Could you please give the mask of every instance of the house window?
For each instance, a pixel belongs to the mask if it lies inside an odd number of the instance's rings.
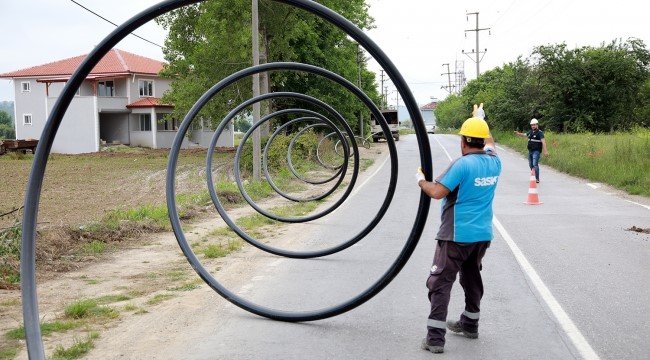
[[[139,117],[139,123],[140,125],[139,130],[142,131],[151,131],[151,115],[149,114],[140,114]]]
[[[153,97],[153,81],[151,80],[140,80],[139,83],[139,93],[140,97]]]
[[[31,83],[29,82],[21,82],[21,89],[23,93],[27,92],[31,92]]]
[[[111,97],[115,96],[115,91],[114,82],[112,81],[99,81],[98,84],[98,96]]]
[[[26,125],[32,125],[32,115],[30,114],[23,114],[23,124]]]
[[[158,124],[157,126],[158,130],[173,131],[178,130],[178,129],[180,125],[180,120],[171,118],[162,114],[164,115],[159,115],[158,120]]]

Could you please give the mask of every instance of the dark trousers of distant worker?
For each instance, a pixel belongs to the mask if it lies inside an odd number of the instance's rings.
[[[539,182],[539,177],[540,171],[539,166],[539,162],[541,154],[539,150],[529,150],[529,157],[528,155],[529,163],[529,167],[532,171],[534,168],[536,180]]]
[[[463,244],[450,241],[439,241],[436,247],[432,269],[427,280],[428,294],[431,305],[431,309],[427,324],[427,342],[431,345],[443,346],[445,342],[446,322],[451,289],[456,278],[456,274],[460,272],[460,282],[465,294],[465,310],[460,317],[461,326],[465,330],[471,332],[478,332],[478,325],[480,310],[480,302],[483,295],[483,285],[480,271],[482,267],[481,263],[487,249],[490,245],[490,241]]]

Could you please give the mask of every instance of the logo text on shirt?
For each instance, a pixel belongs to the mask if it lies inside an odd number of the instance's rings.
[[[490,186],[495,185],[498,179],[498,176],[493,176],[491,177],[487,177],[475,178],[474,185],[475,186]]]

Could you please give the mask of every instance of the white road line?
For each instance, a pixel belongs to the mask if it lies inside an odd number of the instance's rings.
[[[553,314],[556,319],[573,344],[579,352],[583,359],[599,359],[598,355],[594,351],[579,330],[541,279],[535,270],[503,226],[496,217],[493,217],[493,223],[510,248],[520,266]]]
[[[439,141],[437,136],[434,136],[434,138],[438,143],[445,153],[450,161],[452,161],[452,159],[451,157],[445,148],[440,142],[441,141]]]
[[[586,183],[586,185],[593,189],[598,189],[600,186],[600,184],[596,183]]]
[[[535,270],[495,215],[492,222],[508,245],[515,258],[526,275],[553,314],[555,318],[580,354],[583,359],[595,360],[600,359],[576,326],[544,283]],[[451,162],[452,160],[449,154],[439,141],[436,139]]]
[[[350,196],[353,196],[357,194],[361,189],[364,186],[383,168],[386,163],[390,158],[390,156],[387,156],[383,163],[362,183],[352,192]]]
[[[624,199],[624,200],[633,204],[638,205],[647,209],[650,210],[650,206],[649,206],[635,202],[630,200]]]

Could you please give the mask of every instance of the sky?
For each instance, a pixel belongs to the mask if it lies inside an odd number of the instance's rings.
[[[463,52],[472,52],[476,46],[475,32],[464,31],[476,27],[476,16],[465,14],[478,12],[479,28],[491,28],[479,33],[479,51],[487,50],[479,64],[481,73],[515,60],[519,56],[528,57],[535,46],[551,44],[565,43],[571,48],[583,46],[598,46],[616,39],[640,38],[650,46],[650,29],[647,16],[650,4],[636,0],[603,1],[599,0],[549,0],[529,1],[519,0],[447,1],[423,0],[367,0],[371,16],[375,18],[375,27],[367,33],[391,59],[406,80],[418,104],[423,105],[435,99],[442,100],[449,94],[442,86],[447,85],[447,68],[442,65],[449,63],[451,72],[455,71],[455,61],[464,60],[464,72],[468,80],[476,78],[476,63]],[[87,12],[69,0],[0,0],[0,74],[87,53],[115,27]],[[120,24],[144,9],[158,2],[158,0],[75,0],[115,23]],[[163,61],[161,48],[129,35],[117,47],[121,49]],[[149,23],[137,30],[136,34],[163,46],[165,31],[154,23]],[[14,99],[13,84],[6,80],[0,80],[0,101]],[[396,93],[391,83],[387,82],[390,104],[397,105]],[[369,65],[372,70],[379,72],[379,66],[371,59]]]

